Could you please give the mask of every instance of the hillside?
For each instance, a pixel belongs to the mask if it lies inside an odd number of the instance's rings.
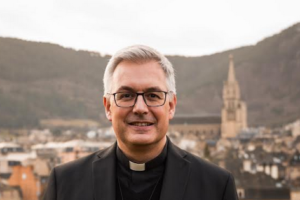
[[[227,77],[228,63],[228,55],[232,53],[234,57],[237,78],[239,82],[243,99],[248,103],[248,121],[250,125],[270,125],[275,126],[300,118],[300,24],[296,24],[280,33],[261,41],[255,45],[243,47],[207,56],[195,57],[168,56],[175,68],[177,84],[178,100],[177,114],[219,114],[222,106],[222,86]],[[27,127],[38,126],[39,120],[55,118],[76,119],[93,119],[107,124],[102,106],[103,85],[102,80],[103,72],[109,57],[104,57],[95,52],[77,51],[52,44],[46,43],[31,42],[17,39],[0,37],[0,127]]]

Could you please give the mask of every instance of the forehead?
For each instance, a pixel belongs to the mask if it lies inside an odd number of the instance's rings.
[[[112,90],[117,91],[123,87],[129,87],[137,91],[143,91],[149,88],[158,88],[161,90],[167,90],[166,81],[166,76],[162,68],[158,62],[154,60],[149,61],[139,62],[123,61],[118,64],[113,74],[112,81]]]

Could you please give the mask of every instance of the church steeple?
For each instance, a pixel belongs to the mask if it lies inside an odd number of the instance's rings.
[[[231,53],[229,56],[229,66],[228,79],[228,83],[234,83],[236,82],[235,73],[233,58],[233,56]]]
[[[240,88],[235,76],[235,70],[234,66],[233,55],[229,55],[229,65],[228,78],[226,82],[225,80],[223,91],[223,97],[222,120],[222,137],[225,138],[229,138],[236,137],[239,132],[243,129],[247,127],[247,111],[246,104],[242,101],[240,99]]]
[[[223,91],[223,99],[230,100],[239,100],[240,98],[240,90],[239,85],[236,79],[235,74],[235,70],[234,65],[233,56],[231,53],[229,56],[229,63],[228,78],[226,82],[225,80]]]

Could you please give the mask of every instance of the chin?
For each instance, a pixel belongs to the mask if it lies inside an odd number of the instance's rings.
[[[130,144],[138,146],[142,146],[153,145],[157,144],[164,138],[162,137],[158,137],[151,134],[140,134],[136,135],[137,134],[131,136],[133,137],[127,139],[130,139],[128,140]]]
[[[140,138],[137,138],[130,140],[129,144],[130,143],[134,145],[138,145],[140,146],[149,145],[155,143],[155,140],[150,138],[144,138],[138,137]]]
[[[147,134],[138,134],[134,133],[133,135],[132,133],[126,136],[128,136],[127,138],[123,138],[127,141],[128,144],[137,145],[143,145],[150,144],[154,142],[155,142],[155,138],[151,135]]]

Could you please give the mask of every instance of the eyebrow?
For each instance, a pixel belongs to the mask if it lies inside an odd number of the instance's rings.
[[[137,91],[132,88],[128,86],[120,86],[122,87],[118,88],[116,92],[125,91],[135,92]],[[148,92],[159,91],[165,91],[163,90],[159,87],[151,87],[146,89],[145,88],[144,92]]]
[[[136,91],[132,88],[127,86],[120,86],[122,87],[118,88],[116,92],[125,91],[129,91],[134,92]]]
[[[158,87],[151,87],[149,88],[148,88],[144,91],[147,92],[160,91],[165,91]]]

